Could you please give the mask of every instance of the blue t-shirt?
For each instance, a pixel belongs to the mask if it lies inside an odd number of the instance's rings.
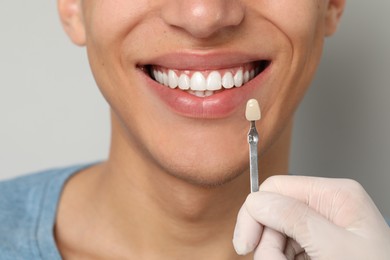
[[[37,259],[52,260],[62,259],[56,245],[53,232],[58,204],[64,184],[72,175],[85,168],[90,166],[90,164],[51,170],[2,182],[0,182],[0,260],[33,260]]]
[[[33,260],[37,259],[52,260],[62,259],[56,245],[53,232],[57,209],[58,202],[64,185],[68,178],[75,173],[91,165],[80,165],[61,169],[55,169],[27,176],[19,177],[8,181],[0,182],[0,260]]]

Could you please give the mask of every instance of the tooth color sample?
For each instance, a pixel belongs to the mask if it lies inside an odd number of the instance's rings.
[[[260,120],[261,118],[261,114],[260,107],[257,100],[255,99],[251,99],[247,101],[245,116],[248,121],[253,121]]]

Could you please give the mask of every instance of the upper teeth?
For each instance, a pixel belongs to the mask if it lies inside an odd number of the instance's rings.
[[[256,76],[259,72],[259,68],[247,69],[243,67],[235,71],[234,75],[232,71],[227,71],[222,72],[218,71],[210,71],[206,72],[200,71],[180,71],[168,69],[159,69],[153,68],[152,72],[156,81],[163,85],[168,86],[173,89],[178,87],[183,90],[202,91],[215,91],[223,88],[228,89],[235,87],[240,87]]]

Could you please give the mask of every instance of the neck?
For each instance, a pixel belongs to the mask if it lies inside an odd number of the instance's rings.
[[[112,234],[120,229],[120,234],[115,233],[116,241],[123,241],[123,248],[127,248],[132,255],[137,254],[139,259],[190,259],[215,259],[241,259],[234,252],[231,240],[238,211],[249,192],[249,174],[245,173],[223,185],[215,187],[204,187],[186,182],[165,172],[150,163],[146,163],[138,151],[129,148],[124,131],[117,122],[113,119],[113,137],[109,160],[102,165],[96,177],[95,194],[93,195],[98,203],[95,210],[112,229]],[[259,162],[263,166],[260,181],[276,173],[286,173],[288,165],[288,155],[291,127],[288,128],[280,135],[276,143],[265,152]]]

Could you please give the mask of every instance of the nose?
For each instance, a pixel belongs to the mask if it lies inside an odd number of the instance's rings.
[[[162,19],[169,25],[183,30],[197,38],[207,38],[226,28],[230,28],[238,25],[243,21],[245,14],[245,9],[240,0],[167,0],[162,8],[161,13]]]

